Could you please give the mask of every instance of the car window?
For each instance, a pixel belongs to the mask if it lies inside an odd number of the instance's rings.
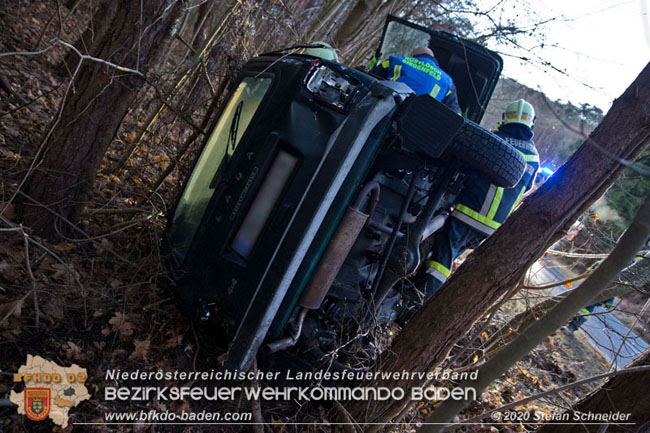
[[[198,160],[176,209],[171,227],[170,236],[174,252],[178,259],[182,260],[202,219],[209,201],[213,195],[219,173],[223,172],[221,165],[225,165],[237,146],[270,86],[272,78],[264,78],[244,77],[236,89],[223,111]]]
[[[428,33],[412,27],[407,26],[395,21],[389,21],[386,31],[380,50],[380,55],[377,59],[386,59],[389,55],[402,56],[408,55],[414,48],[431,45],[429,42],[431,37]]]

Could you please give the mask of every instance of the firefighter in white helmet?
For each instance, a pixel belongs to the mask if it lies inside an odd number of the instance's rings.
[[[532,188],[539,165],[539,155],[532,140],[533,134],[532,130],[535,120],[535,111],[531,104],[522,98],[509,104],[502,115],[502,121],[494,133],[517,149],[527,162],[525,174],[516,186],[506,189],[493,185],[486,181],[472,177],[467,178],[451,215],[440,232],[436,234],[430,257],[426,260],[425,273],[417,279],[416,286],[429,297],[444,283],[451,273],[453,260],[468,249],[476,247],[502,224],[517,204],[524,193]]]

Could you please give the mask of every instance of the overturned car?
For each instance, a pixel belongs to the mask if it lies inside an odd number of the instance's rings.
[[[244,67],[214,123],[169,220],[165,238],[180,300],[196,317],[217,320],[232,340],[226,366],[246,370],[259,353],[291,351],[291,357],[314,365],[323,362],[338,368],[370,368],[378,350],[371,338],[376,329],[415,310],[423,297],[405,280],[416,271],[422,261],[422,245],[441,225],[465,174],[478,176],[504,188],[518,183],[526,165],[521,155],[507,143],[478,125],[502,68],[500,56],[478,45],[443,32],[432,31],[395,17],[389,17],[375,59],[405,54],[418,45],[432,48],[442,68],[454,78],[463,117],[427,95],[417,96],[403,83],[384,81],[356,69],[307,55],[268,54],[252,59]]]

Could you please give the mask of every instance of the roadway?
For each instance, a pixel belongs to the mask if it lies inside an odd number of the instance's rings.
[[[620,369],[637,357],[649,347],[647,343],[612,314],[607,312],[605,308],[598,306],[578,332],[582,333],[589,344],[600,353],[612,364],[614,369]],[[556,282],[560,282],[569,278],[561,267],[554,260],[541,259],[532,266],[530,274],[530,282],[535,285],[546,285]],[[549,290],[551,294],[559,294],[569,289],[563,285]],[[573,283],[573,288],[580,286],[580,281]]]

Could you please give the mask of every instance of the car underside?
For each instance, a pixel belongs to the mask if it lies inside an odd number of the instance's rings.
[[[252,59],[244,67],[214,123],[177,204],[173,210],[165,237],[181,304],[196,318],[216,320],[231,340],[227,367],[248,369],[258,354],[283,353],[313,366],[324,363],[337,368],[362,369],[371,367],[382,345],[378,343],[395,320],[403,324],[417,309],[424,297],[409,280],[421,265],[427,244],[441,226],[465,175],[478,176],[504,188],[516,184],[526,165],[516,149],[478,125],[501,69],[501,58],[483,47],[442,32],[435,32],[390,16],[376,58],[407,53],[418,45],[433,48],[441,67],[455,79],[463,117],[427,95],[415,95],[404,83],[383,81],[358,69],[306,55],[273,53]]]

